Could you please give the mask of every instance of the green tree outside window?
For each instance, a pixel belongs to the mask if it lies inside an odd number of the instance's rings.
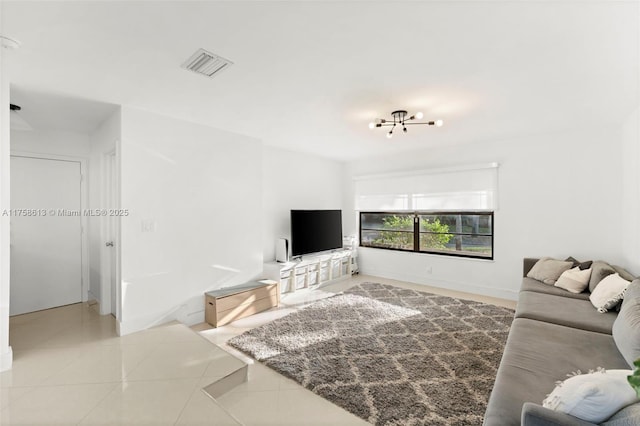
[[[388,247],[395,248],[412,249],[414,236],[412,231],[414,218],[413,216],[401,216],[393,215],[382,218],[383,226],[383,230],[379,232],[379,237],[373,240],[373,244]],[[432,220],[422,219],[420,225],[421,232],[429,232],[425,234],[421,234],[421,244],[425,244],[428,248],[445,249],[447,243],[454,237],[449,233],[449,226],[446,224],[442,224],[438,218]]]

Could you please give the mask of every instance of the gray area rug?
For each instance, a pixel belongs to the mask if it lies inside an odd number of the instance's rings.
[[[373,424],[382,425],[481,425],[514,312],[509,309],[467,300],[463,300],[376,283],[363,283],[339,295],[313,303],[301,310],[233,338],[228,343],[317,394]]]

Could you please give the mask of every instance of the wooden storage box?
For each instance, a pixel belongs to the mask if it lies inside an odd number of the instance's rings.
[[[205,321],[214,327],[221,326],[238,319],[255,314],[279,305],[280,292],[278,283],[274,281],[266,281],[264,282],[253,282],[242,285],[209,292],[205,293]]]

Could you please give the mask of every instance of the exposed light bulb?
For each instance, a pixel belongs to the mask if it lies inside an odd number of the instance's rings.
[[[393,135],[392,131],[389,131],[387,134],[387,138],[391,139]]]
[[[438,127],[442,127],[443,125],[443,120],[436,120],[435,125]]]
[[[415,114],[415,118],[418,119],[422,119],[423,117],[424,116],[422,112],[418,112]]]
[[[406,133],[407,132],[407,128],[405,127],[403,127],[403,132]]]
[[[370,129],[374,129],[376,127],[376,123],[372,122],[371,121],[368,125],[368,126]]]

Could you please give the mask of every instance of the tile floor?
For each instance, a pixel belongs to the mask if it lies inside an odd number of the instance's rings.
[[[285,295],[279,308],[249,317],[216,329],[202,323],[190,329],[180,324],[171,324],[122,337],[116,336],[114,319],[110,316],[100,316],[92,306],[79,304],[13,317],[10,322],[10,340],[14,353],[14,365],[11,371],[0,373],[0,425],[58,424],[71,425],[109,424],[186,425],[297,425],[308,424],[363,425],[367,423],[227,346],[226,341],[236,335],[294,311],[320,298],[328,297],[363,281],[375,281],[457,297],[463,297],[514,308],[514,302],[366,276],[355,277],[314,290],[307,290]],[[209,398],[201,389],[242,365],[242,361],[249,363],[249,380],[216,400]]]

